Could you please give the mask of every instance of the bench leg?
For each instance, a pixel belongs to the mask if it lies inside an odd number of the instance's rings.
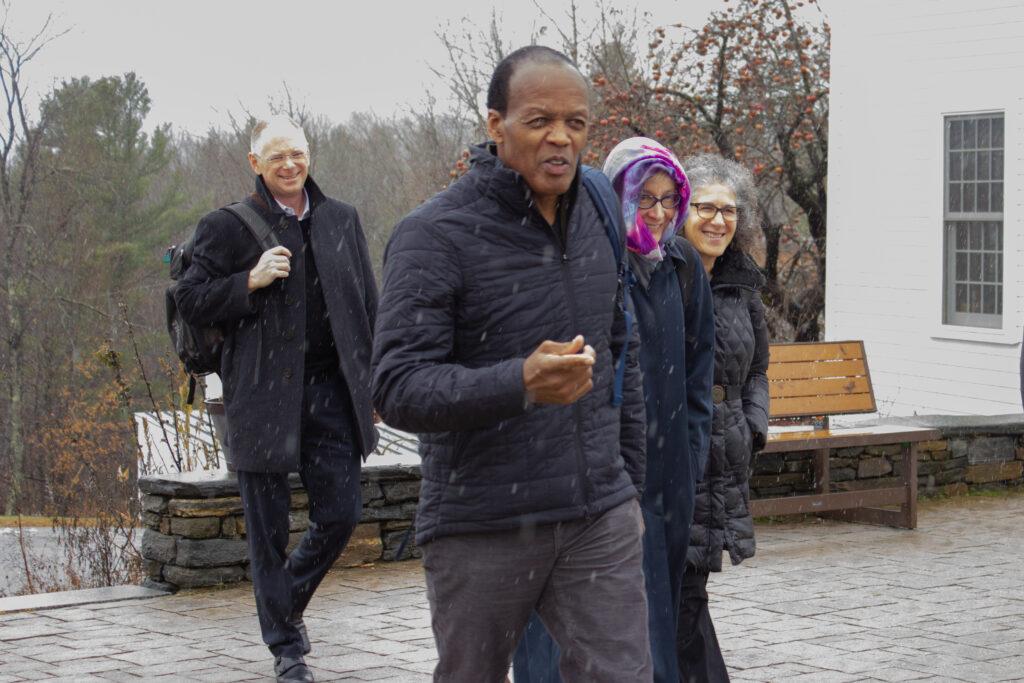
[[[908,529],[915,529],[917,525],[918,474],[917,462],[918,446],[916,442],[904,444],[903,455],[903,483],[907,490],[906,502],[901,505],[902,526]]]
[[[814,491],[820,494],[826,494],[830,493],[830,448],[824,448],[816,451],[814,458]]]
[[[901,483],[904,493],[904,499],[899,510],[886,509],[877,507],[866,507],[852,508],[824,513],[823,516],[838,520],[913,529],[917,527],[917,443],[904,444]]]

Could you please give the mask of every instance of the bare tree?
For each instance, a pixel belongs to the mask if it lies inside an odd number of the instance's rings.
[[[0,21],[0,87],[2,94],[0,120],[0,236],[4,251],[0,260],[0,279],[3,283],[3,305],[5,325],[0,368],[7,391],[6,414],[2,422],[6,427],[4,445],[11,472],[4,512],[9,515],[17,511],[24,478],[24,399],[25,381],[22,362],[27,316],[29,280],[36,254],[32,241],[34,229],[26,220],[34,200],[40,169],[39,160],[45,120],[32,121],[26,107],[27,93],[25,68],[47,44],[65,33],[52,30],[52,16],[48,16],[39,30],[27,40],[21,40],[12,34],[9,24],[10,7],[5,3]]]

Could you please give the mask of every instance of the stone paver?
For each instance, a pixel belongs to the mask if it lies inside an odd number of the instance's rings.
[[[1024,544],[1020,543],[1024,495],[998,498],[968,498],[924,503],[918,531],[907,531],[827,521],[809,521],[758,526],[758,556],[712,577],[708,587],[716,625],[734,681],[1024,681]],[[271,678],[271,661],[260,640],[249,584],[225,589],[182,592],[175,596],[0,614],[0,681],[251,681]],[[319,681],[429,681],[435,656],[421,567],[417,561],[332,571],[305,617],[315,649],[308,659]]]

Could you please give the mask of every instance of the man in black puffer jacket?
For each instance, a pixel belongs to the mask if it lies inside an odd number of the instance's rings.
[[[488,94],[488,128],[495,143],[475,148],[469,173],[404,219],[397,227],[386,250],[380,315],[374,339],[374,402],[388,424],[421,434],[422,485],[416,525],[421,546],[439,658],[435,681],[503,681],[517,641],[534,607],[562,649],[562,674],[568,681],[644,681],[652,678],[641,563],[641,521],[637,498],[644,477],[644,406],[634,338],[627,340],[615,257],[598,209],[579,179],[578,157],[586,141],[589,112],[587,83],[566,56],[542,46],[514,51],[496,68]],[[621,407],[613,405],[614,360],[625,343],[634,346],[626,367]]]

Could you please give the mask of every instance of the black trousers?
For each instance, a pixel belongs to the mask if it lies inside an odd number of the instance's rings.
[[[290,621],[303,613],[315,590],[348,541],[361,516],[360,457],[355,448],[354,423],[345,385],[340,379],[306,386],[303,401],[300,476],[309,497],[309,527],[299,544],[290,554],[286,552],[289,539],[290,490],[287,473],[237,472],[244,511],[256,605],[264,641],[275,656],[300,656],[302,652],[301,637]]]
[[[729,675],[721,651],[708,607],[708,595],[706,589],[709,573],[698,572],[692,567],[688,566],[683,578],[681,599],[677,630],[677,651],[681,679],[687,683],[729,683]]]

